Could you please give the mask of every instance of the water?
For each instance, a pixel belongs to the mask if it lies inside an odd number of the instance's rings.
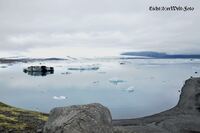
[[[176,105],[178,101],[180,93],[179,91],[184,83],[184,81],[192,76],[200,76],[200,60],[178,59],[134,59],[130,60],[110,59],[81,59],[83,60],[65,61],[50,61],[39,63],[41,62],[29,63],[18,63],[5,67],[5,64],[0,64],[0,101],[17,107],[45,112],[49,112],[53,107],[66,106],[77,104],[84,104],[97,102],[107,106],[111,111],[113,119],[134,118],[155,114],[170,108]],[[40,65],[53,66],[55,70],[53,74],[49,74],[41,76],[32,76],[23,72],[23,69],[31,65]],[[94,66],[99,69],[68,70],[68,68],[80,68],[84,68]],[[196,75],[195,72],[199,72]]]

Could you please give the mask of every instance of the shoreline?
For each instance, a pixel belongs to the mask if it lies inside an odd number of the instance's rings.
[[[112,120],[112,124],[114,128],[114,133],[132,133],[130,132],[145,133],[151,132],[156,133],[168,133],[172,132],[177,133],[181,133],[200,132],[200,78],[191,78],[187,80],[186,79],[184,86],[182,87],[180,96],[178,104],[174,107],[170,109],[157,114],[140,118],[130,119],[116,119]],[[48,114],[43,113],[39,112],[29,111],[17,108],[1,103],[1,110],[3,106],[7,108],[5,112],[0,111],[0,115],[4,115],[6,120],[10,119],[9,118],[8,113],[12,114],[13,113],[8,110],[15,112],[14,114],[21,112],[21,113],[14,117],[16,119],[26,117],[26,119],[31,120],[35,124],[34,128],[30,129],[26,127],[26,128],[20,130],[20,132],[24,132],[27,129],[31,132],[42,132],[42,128],[47,120],[48,116]],[[3,130],[7,131],[11,130],[15,130],[15,128],[11,126],[7,126],[13,128],[7,129],[6,129],[5,125]],[[0,125],[0,132],[2,129],[2,119]],[[38,125],[37,125],[36,121],[40,120],[38,121],[42,122]],[[12,122],[14,122],[11,116],[10,120],[12,120],[11,124],[13,124]],[[23,120],[22,118],[22,123],[27,121],[28,120],[24,121]],[[41,120],[40,117],[45,118]]]
[[[191,78],[187,80],[186,79],[184,86],[182,87],[180,97],[177,105],[174,107],[170,109],[157,114],[140,118],[132,119],[125,119],[113,120],[113,126],[117,128],[116,129],[118,132],[135,131],[138,133],[146,133],[150,132],[159,133],[161,132],[166,133],[170,132],[179,133],[195,133],[200,132],[200,78]]]

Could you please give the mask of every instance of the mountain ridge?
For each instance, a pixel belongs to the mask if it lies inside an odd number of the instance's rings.
[[[200,54],[168,54],[163,52],[147,51],[142,51],[138,52],[125,52],[120,54],[123,55],[130,56],[141,57],[156,58],[165,59],[170,58],[168,59],[178,58],[180,59],[183,58],[187,59],[185,58],[196,59],[200,59]]]

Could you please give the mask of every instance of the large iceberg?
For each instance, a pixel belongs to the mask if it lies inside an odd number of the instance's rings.
[[[31,66],[27,68],[26,68],[23,70],[25,74],[26,72],[28,75],[35,76],[45,76],[49,74],[54,74],[54,68],[53,67],[39,66]]]
[[[76,70],[80,71],[91,70],[95,71],[99,69],[99,66],[93,65],[88,65],[84,66],[72,67],[68,68],[68,70]]]

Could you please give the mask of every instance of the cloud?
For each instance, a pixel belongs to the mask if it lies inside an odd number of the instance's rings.
[[[200,27],[198,26],[200,22],[200,2],[196,0],[190,2],[185,0],[181,1],[164,1],[152,0],[148,1],[116,0],[103,0],[99,1],[95,0],[61,0],[57,1],[51,0],[32,0],[28,1],[24,0],[15,1],[7,0],[1,0],[0,5],[0,53],[20,53],[25,52],[26,54],[30,51],[34,51],[34,49],[47,49],[52,50],[51,47],[69,48],[74,47],[95,49],[104,47],[105,48],[137,50],[153,50],[169,52],[190,53],[200,53],[199,42],[200,42],[199,35]],[[149,6],[192,6],[196,8],[193,12],[151,12],[148,10]]]

